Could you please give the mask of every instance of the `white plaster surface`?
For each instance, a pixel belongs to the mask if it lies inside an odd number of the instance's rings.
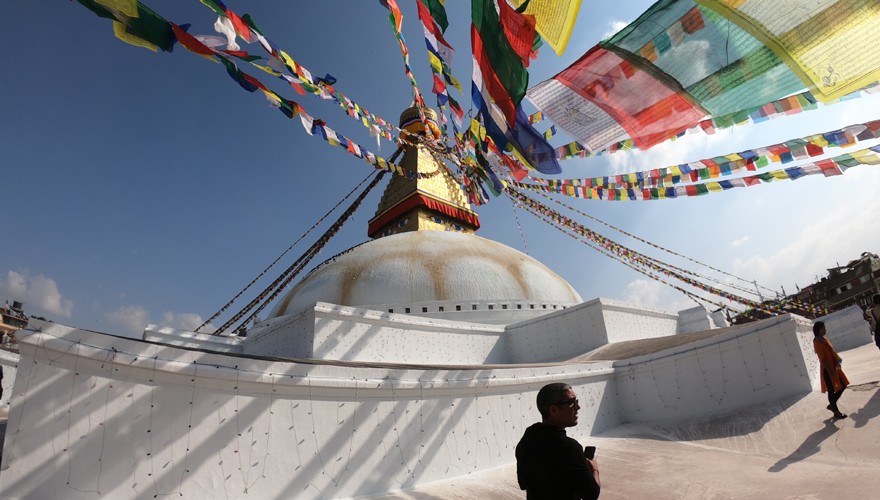
[[[830,500],[863,500],[876,498],[880,482],[880,456],[877,452],[880,435],[880,353],[872,343],[841,352],[847,374],[853,384],[844,393],[839,404],[850,418],[835,421],[829,418],[826,395],[816,391],[727,413],[663,423],[628,424],[582,439],[582,443],[595,445],[602,479],[601,500],[651,499],[656,500],[756,500],[779,499]],[[419,486],[415,489],[370,497],[375,499],[416,500],[456,499],[523,500],[526,494],[517,487],[515,463],[511,463],[481,472]]]
[[[0,399],[0,410],[8,408],[13,387],[16,377],[19,360],[19,354],[4,350],[0,350],[0,363],[3,369],[3,378],[0,382],[2,385],[3,393]]]
[[[567,281],[535,259],[510,247],[472,234],[438,231],[417,231],[393,235],[368,242],[336,257],[313,271],[281,298],[269,318],[300,312],[317,301],[350,306],[456,300],[535,300],[569,304],[581,303],[581,298]]]
[[[731,410],[809,392],[817,378],[812,343],[811,322],[787,315],[762,321],[746,324],[715,336],[646,355],[615,362],[615,384],[624,422],[669,421],[709,412]]]
[[[769,401],[795,400],[818,388],[810,322],[788,315],[736,327],[691,342],[672,333],[652,340],[661,347],[616,361],[475,365],[361,362],[317,359],[289,361],[225,355],[107,335],[46,323],[40,331],[20,331],[21,362],[14,386],[0,472],[0,498],[114,498],[150,498],[169,495],[196,498],[251,496],[255,498],[342,498],[416,488],[429,482],[475,474],[512,462],[514,447],[525,427],[538,419],[533,397],[542,385],[558,380],[570,383],[581,401],[581,425],[570,433],[581,441],[621,426],[648,425],[666,429],[695,418],[716,418]],[[303,315],[274,320],[292,327],[331,318],[339,324],[387,324],[379,312],[324,304]],[[420,339],[422,352],[445,347],[424,341],[421,335],[451,334],[450,322],[402,315],[395,319],[400,330],[381,333]],[[544,329],[546,345],[560,335],[577,342],[576,319],[604,310],[596,304],[549,313],[546,323],[530,320],[521,328],[568,324],[569,331]],[[852,311],[829,320],[829,335],[836,344],[848,344],[850,335],[863,336],[863,325],[851,320]],[[506,327],[467,323],[471,336],[496,335]],[[347,341],[336,344],[329,334],[318,340],[355,352]],[[258,331],[241,341],[272,340]],[[624,436],[620,449],[625,450],[639,434]],[[409,336],[408,328],[426,330]]]
[[[255,498],[333,498],[411,488],[420,483],[493,467],[509,461],[520,430],[534,420],[533,399],[538,388],[551,381],[564,380],[575,386],[591,425],[579,430],[581,437],[619,423],[617,406],[606,387],[611,379],[609,363],[458,368],[371,366],[285,362],[227,356],[158,345],[55,325],[45,325],[43,332],[20,332],[22,370],[16,383],[9,417],[0,476],[0,495],[4,498],[96,498],[150,498],[167,495],[194,498],[251,495]]]

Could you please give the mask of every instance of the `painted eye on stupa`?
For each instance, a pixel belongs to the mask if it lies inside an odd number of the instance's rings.
[[[403,227],[407,224],[408,220],[409,219],[403,219],[398,222],[397,226],[402,228]]]
[[[432,218],[434,222],[435,222],[439,224],[443,224],[445,221],[441,218],[437,216],[433,216]]]

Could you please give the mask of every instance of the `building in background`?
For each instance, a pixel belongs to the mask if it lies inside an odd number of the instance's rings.
[[[843,266],[828,269],[828,276],[822,279],[819,284],[823,295],[822,300],[825,307],[833,311],[842,309],[852,305],[859,305],[864,308],[869,304],[873,295],[880,292],[880,259],[875,253],[863,252],[860,258],[854,260]]]
[[[7,302],[0,310],[0,318],[3,318],[0,322],[0,343],[4,346],[15,343],[14,331],[27,327],[28,322],[28,318],[24,312],[22,302],[18,301],[13,301],[12,307]]]
[[[814,283],[799,289],[796,293],[782,297],[766,300],[761,303],[769,309],[784,309],[811,319],[816,318],[816,313],[805,306],[810,306],[832,312],[841,310],[856,304],[864,309],[871,303],[873,295],[880,293],[880,257],[876,254],[865,251],[859,257],[842,266],[827,269],[827,275]],[[741,324],[769,317],[770,314],[750,308],[730,321],[734,324]]]

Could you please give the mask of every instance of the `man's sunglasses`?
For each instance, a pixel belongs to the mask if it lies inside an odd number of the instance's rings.
[[[566,405],[570,407],[579,406],[579,402],[577,398],[571,398],[571,399],[560,401],[561,402],[552,403],[552,405]]]

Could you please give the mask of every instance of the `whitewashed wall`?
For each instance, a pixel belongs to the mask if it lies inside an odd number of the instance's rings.
[[[864,320],[862,311],[859,306],[855,305],[817,319],[826,322],[826,338],[831,341],[836,351],[841,351],[861,346],[869,343],[873,343],[873,337],[870,331],[870,327],[868,322]]]
[[[697,306],[692,308],[680,311],[678,314],[678,323],[677,332],[681,334],[697,332],[709,330],[716,327],[709,313],[703,306]]]
[[[572,434],[579,439],[619,423],[619,409],[607,386],[611,378],[610,363],[550,366],[537,365],[495,369],[360,367],[353,364],[305,364],[211,354],[52,325],[20,337],[22,367],[15,385],[0,473],[0,494],[3,498],[64,499],[184,497],[210,499],[246,496],[253,498],[335,498],[406,489],[427,481],[457,476],[514,461],[514,449],[524,429],[539,418],[534,406],[535,391],[548,382],[563,381],[572,384],[582,403],[581,424]]]
[[[4,409],[8,408],[13,387],[16,377],[19,361],[19,354],[4,350],[0,350],[0,364],[3,368],[3,378],[1,383],[3,391],[2,397],[0,397],[0,408]]]
[[[620,403],[622,419],[627,422],[662,421],[715,412],[725,412],[812,391],[818,376],[817,362],[813,353],[811,322],[790,314],[740,326],[710,338],[636,358],[615,362],[615,385]]]
[[[303,363],[212,354],[47,324],[42,332],[20,335],[21,361],[12,396],[0,477],[0,498],[56,499],[117,498],[151,498],[169,495],[209,499],[247,495],[256,498],[331,498],[382,493],[514,462],[514,449],[525,427],[540,419],[533,402],[539,387],[559,380],[572,385],[582,404],[580,425],[568,433],[584,443],[588,436],[626,422],[660,421],[729,411],[817,389],[818,367],[812,349],[811,322],[788,315],[733,328],[710,338],[638,358],[614,362],[469,367],[405,366],[311,361]]]
[[[300,313],[272,319],[259,324],[248,332],[247,336],[242,345],[242,352],[249,355],[280,356],[298,358],[311,357],[314,347],[315,309],[308,309]]]
[[[414,314],[423,317],[444,319],[457,321],[496,324],[509,324],[538,317],[554,311],[578,305],[577,303],[534,300],[515,300],[459,301],[441,301],[417,302],[402,304],[387,304],[370,306],[371,309],[402,314]]]
[[[247,337],[221,337],[150,326],[144,333],[143,339],[182,347],[252,355],[361,361],[432,364],[501,364],[541,362],[572,358],[608,343],[678,334],[679,316],[674,313],[630,305],[607,299],[596,299],[573,306],[522,302],[477,302],[463,304],[479,308],[471,313],[423,313],[419,304],[409,304],[410,313],[397,306],[390,309],[399,312],[342,306],[320,302],[303,312],[262,322],[250,330]],[[515,318],[519,312],[511,312],[519,304],[528,315],[542,315],[504,326],[504,322]],[[429,310],[454,306],[452,302],[423,304]]]
[[[618,342],[675,335],[678,331],[678,314],[647,307],[633,305],[602,298],[598,299],[601,305],[606,327],[609,342]]]
[[[240,352],[244,338],[222,335],[214,335],[206,333],[197,333],[189,331],[179,330],[169,327],[163,327],[153,324],[149,324],[142,335],[143,340],[154,342],[159,342],[190,349],[207,349],[217,352],[236,353]]]
[[[538,362],[570,358],[598,347],[607,343],[607,336],[599,302],[594,300],[534,319],[507,326],[505,336],[507,343],[508,362],[515,363]]]
[[[302,322],[290,325],[272,325],[272,332],[250,334],[243,348],[246,354],[268,355],[289,357],[394,363],[441,364],[487,364],[507,362],[502,337],[504,326],[435,319],[318,302],[309,317],[305,317]],[[313,317],[313,334],[307,326],[307,321]],[[264,338],[272,337],[280,340],[259,342]]]
[[[510,363],[539,362],[571,358],[609,343],[655,337],[675,335],[677,327],[677,314],[652,309],[633,306],[607,299],[595,299],[590,301],[534,319],[508,326],[506,336],[508,344],[508,357]]]

